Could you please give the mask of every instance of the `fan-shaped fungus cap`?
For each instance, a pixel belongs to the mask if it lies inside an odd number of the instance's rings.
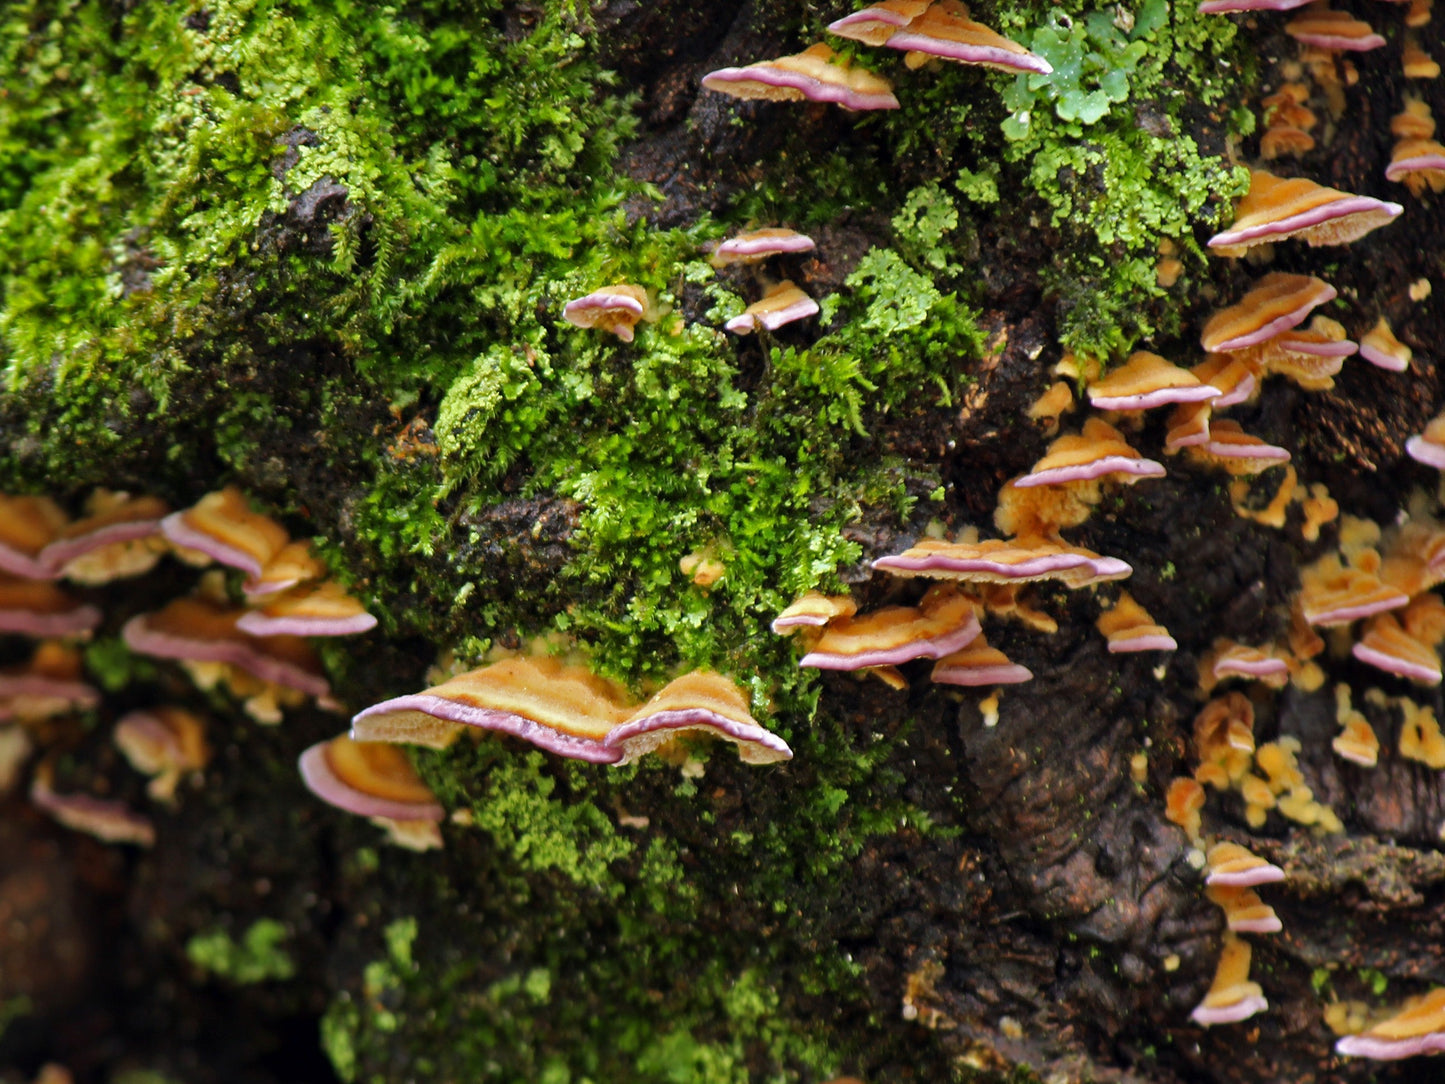
[[[80,653],[59,641],[44,641],[38,645],[30,660],[25,664],[0,670],[0,722],[13,719],[24,722],[46,719],[72,710],[95,708],[100,702],[99,691],[81,679],[83,671]]]
[[[1211,420],[1209,435],[1205,441],[1190,447],[1189,452],[1195,458],[1224,468],[1232,475],[1255,474],[1290,461],[1291,456],[1287,449],[1271,445],[1258,438],[1244,432],[1237,422],[1227,419]]]
[[[203,721],[193,713],[177,706],[158,706],[153,708],[133,710],[118,721],[112,735],[114,743],[135,770],[153,777],[147,789],[150,798],[162,801],[171,799],[183,773],[202,770],[210,760],[210,750],[205,738]]]
[[[403,751],[391,744],[354,741],[344,734],[308,748],[299,759],[300,772],[308,790],[329,804],[352,814],[401,821],[419,820],[437,822],[443,819],[444,811],[432,792],[419,777]]]
[[[1437,192],[1445,190],[1445,146],[1432,139],[1406,139],[1397,143],[1393,149],[1391,161],[1384,172],[1388,180],[1404,183],[1414,195],[1419,196],[1426,186]]]
[[[1259,680],[1272,687],[1280,688],[1287,682],[1289,669],[1287,661],[1268,650],[1244,645],[1225,639],[1219,639],[1201,661],[1201,688],[1207,693],[1216,683],[1231,677],[1241,677]]]
[[[1429,24],[1432,16],[1433,0],[1409,0],[1409,6],[1404,21],[1406,26],[1412,28],[1419,28]]]
[[[246,581],[243,585],[243,591],[249,598],[291,589],[301,583],[324,578],[327,573],[326,567],[313,554],[309,540],[297,540],[288,543],[267,562],[258,577]]]
[[[1048,62],[1021,46],[971,19],[966,5],[958,0],[937,0],[921,15],[887,38],[883,45],[910,53],[904,60],[912,68],[920,67],[931,56],[962,63],[980,65],[1012,73],[1050,74],[1053,70]]]
[[[1412,436],[1406,442],[1406,451],[1410,457],[1421,463],[1445,471],[1445,413],[1430,421],[1423,434]]]
[[[786,743],[756,722],[751,715],[746,694],[730,679],[713,671],[694,671],[672,680],[626,721],[606,734],[602,744],[620,753],[619,763],[630,763],[685,731],[703,732],[737,745],[739,759],[748,764],[764,764],[791,759],[792,752]]]
[[[819,310],[819,305],[790,280],[785,280],[768,289],[763,298],[747,307],[744,313],[727,321],[725,326],[728,331],[738,334],[747,334],[760,326],[772,332],[787,324],[816,314]]]
[[[1422,1055],[1445,1052],[1445,988],[1436,987],[1421,997],[1409,999],[1399,1013],[1358,1034],[1344,1036],[1335,1044],[1335,1051],[1342,1055],[1380,1060],[1395,1060]]]
[[[787,635],[799,628],[822,628],[837,619],[853,617],[857,611],[857,603],[849,596],[826,596],[816,591],[808,591],[784,610],[770,625],[774,634]]]
[[[251,578],[259,577],[262,569],[290,540],[285,529],[269,517],[252,511],[246,497],[234,486],[203,496],[191,509],[171,514],[160,521],[161,531],[174,545],[206,554],[210,559],[245,572]]]
[[[44,547],[54,540],[66,525],[68,518],[58,505],[49,498],[28,496],[8,496],[0,493],[0,573],[28,579],[53,579],[55,574],[52,566],[40,556]]]
[[[1412,355],[1412,350],[1396,338],[1386,318],[1382,314],[1373,328],[1360,339],[1359,350],[1361,358],[1381,368],[1395,372],[1407,371]]]
[[[936,684],[949,684],[967,687],[1019,683],[1032,680],[1033,675],[1030,670],[1009,660],[1003,652],[988,645],[981,632],[974,640],[964,647],[938,659],[931,672],[931,680]]]
[[[1440,76],[1440,65],[1414,41],[1407,41],[1402,49],[1402,70],[1406,78],[1423,79],[1434,79]]]
[[[255,636],[291,635],[296,636],[333,636],[359,634],[374,628],[378,621],[339,584],[331,580],[317,584],[293,589],[267,599],[259,606],[246,612],[236,622],[237,629]]]
[[[1282,924],[1272,907],[1264,903],[1253,889],[1245,887],[1234,887],[1222,885],[1211,885],[1206,888],[1206,896],[1224,911],[1228,928],[1231,932],[1265,934],[1281,932]]]
[[[1302,43],[1333,51],[1368,51],[1384,46],[1387,42],[1366,23],[1356,19],[1349,12],[1331,10],[1320,0],[1285,25],[1285,32]]]
[[[1213,314],[1204,326],[1200,339],[1203,349],[1211,353],[1236,351],[1257,345],[1303,322],[1314,308],[1335,298],[1338,294],[1333,286],[1315,277],[1277,272],[1265,276],[1235,304]]]
[[[1298,599],[1304,619],[1311,625],[1322,627],[1347,625],[1358,619],[1408,605],[1409,596],[1397,589],[1384,584],[1372,573],[1360,568],[1344,566],[1337,555],[1327,554],[1314,564],[1301,571],[1301,589]]]
[[[881,2],[846,16],[830,24],[826,29],[832,34],[876,46],[882,46],[890,36],[916,19],[930,6],[930,0],[881,0]]]
[[[1205,998],[1190,1014],[1195,1022],[1207,1027],[1218,1024],[1238,1022],[1268,1008],[1268,1004],[1259,985],[1248,979],[1251,954],[1251,946],[1231,933],[1226,933],[1215,975]]]
[[[768,227],[742,233],[719,244],[712,254],[709,263],[718,268],[740,263],[753,263],[775,255],[812,251],[816,246],[812,239],[791,229],[786,228]]]
[[[568,323],[583,329],[598,329],[612,333],[625,342],[632,342],[634,338],[634,327],[643,317],[647,308],[647,295],[642,287],[629,284],[616,284],[599,289],[582,297],[568,301],[564,307],[563,316]]]
[[[951,585],[937,585],[927,591],[917,607],[894,606],[831,624],[819,639],[813,649],[800,660],[799,666],[833,670],[855,670],[869,667],[892,666],[918,658],[937,659],[960,649],[972,641],[980,631],[973,600],[961,594]]]
[[[1136,411],[1150,409],[1167,404],[1198,402],[1216,398],[1222,391],[1205,383],[1192,373],[1151,352],[1139,351],[1131,355],[1124,365],[1089,385],[1088,394],[1091,404],[1099,410]]]
[[[1066,434],[1052,442],[1046,455],[1033,465],[1029,473],[1013,480],[1013,485],[1020,488],[1095,480],[1108,476],[1119,476],[1121,481],[1132,482],[1143,477],[1162,477],[1166,472],[1162,464],[1146,459],[1130,446],[1119,431],[1099,417],[1086,418],[1080,434]]]
[[[85,635],[95,629],[102,620],[102,613],[92,605],[79,603],[54,584],[42,580],[14,578],[0,572],[0,632],[10,632],[33,637],[59,637]]]
[[[160,522],[171,510],[158,498],[97,490],[89,500],[90,514],[63,527],[38,557],[57,574],[85,584],[99,584],[148,572],[159,560],[164,550],[164,543],[144,544],[158,535]]]
[[[1203,0],[1198,6],[1198,11],[1203,14],[1222,14],[1265,10],[1274,11],[1292,10],[1306,5],[1313,0]]]
[[[1240,255],[1251,246],[1298,236],[1312,246],[1346,244],[1391,221],[1403,211],[1402,205],[1338,191],[1302,178],[1284,179],[1262,170],[1252,170],[1250,190],[1237,206],[1234,224],[1230,229],[1214,236],[1207,244],[1224,255]]]
[[[703,87],[739,98],[778,101],[806,100],[835,103],[849,110],[895,109],[900,106],[888,81],[864,69],[853,67],[844,60],[836,60],[833,50],[824,43],[817,43],[799,54],[739,67],[724,68],[707,74],[702,81]]]
[[[1198,781],[1187,777],[1179,777],[1172,780],[1166,796],[1166,819],[1184,829],[1190,840],[1197,843],[1200,839],[1201,821],[1201,811],[1205,803],[1206,797],[1203,787]]]
[[[150,656],[193,662],[223,663],[236,667],[261,680],[294,689],[319,698],[328,696],[330,689],[315,654],[303,639],[287,636],[253,637],[235,627],[242,612],[223,608],[197,598],[178,598],[156,613],[136,615],[122,627],[122,637],[131,650]]]
[[[1207,885],[1246,887],[1283,881],[1286,875],[1282,869],[1255,855],[1239,844],[1225,841],[1212,846],[1206,856],[1209,871],[1206,881]]]
[[[1344,327],[1334,320],[1316,314],[1308,328],[1287,330],[1250,351],[1259,365],[1267,372],[1286,376],[1308,390],[1327,390],[1333,387],[1333,377],[1339,373],[1345,358],[1357,353],[1358,345],[1347,339]]]
[[[445,747],[464,725],[513,735],[558,755],[599,763],[614,763],[621,759],[622,751],[602,744],[607,733],[627,720],[633,714],[620,689],[581,666],[569,666],[551,657],[515,657],[458,676],[418,694],[397,697],[365,709],[353,718],[352,737],[359,741],[387,741]]]
[[[29,794],[31,802],[63,826],[109,843],[123,843],[149,847],[155,843],[155,830],[149,819],[135,812],[122,802],[97,798],[81,794],[60,794],[54,791],[52,771],[49,763],[43,763],[35,770]]]
[[[1439,685],[1442,679],[1440,658],[1433,648],[1409,635],[1392,614],[1385,613],[1372,618],[1367,625],[1362,639],[1352,646],[1352,654],[1358,660],[1423,685]]]
[[[1095,626],[1107,637],[1109,653],[1126,653],[1159,650],[1171,651],[1177,649],[1177,643],[1164,627],[1155,623],[1149,613],[1127,592],[1121,592],[1115,604],[1098,618]]]
[[[1366,718],[1352,706],[1349,686],[1343,683],[1336,684],[1336,719],[1343,729],[1332,741],[1332,749],[1341,758],[1367,768],[1374,768],[1378,761],[1379,744],[1377,736]]]
[[[1004,584],[1053,579],[1062,580],[1074,586],[1128,576],[1133,569],[1118,559],[1101,556],[1083,548],[1046,540],[1025,543],[994,539],[971,543],[924,539],[903,553],[876,559],[871,567],[897,575]]]

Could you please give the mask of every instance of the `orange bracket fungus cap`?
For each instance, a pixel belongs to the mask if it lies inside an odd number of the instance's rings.
[[[1051,74],[1053,70],[1048,62],[1017,43],[972,20],[967,6],[959,0],[937,0],[922,14],[889,36],[882,44],[906,52],[905,63],[915,69],[935,57],[959,63],[979,65],[1013,73]]]
[[[740,98],[779,101],[807,100],[833,103],[849,110],[897,109],[899,104],[888,81],[864,69],[852,67],[846,60],[837,59],[832,49],[824,43],[818,43],[798,54],[740,67],[725,68],[706,74],[701,82],[705,88]]]
[[[1202,1002],[1190,1013],[1195,1022],[1207,1027],[1218,1024],[1238,1022],[1267,1009],[1268,1004],[1259,985],[1248,980],[1252,947],[1231,933],[1226,933],[1221,954],[1212,983]]]
[[[1096,627],[1107,637],[1109,653],[1125,653],[1160,650],[1172,651],[1177,649],[1177,642],[1164,627],[1155,623],[1149,613],[1127,592],[1121,592],[1116,603],[1096,620]]]
[[[1097,410],[1140,411],[1168,404],[1199,402],[1217,398],[1222,391],[1202,381],[1192,373],[1151,352],[1139,351],[1130,355],[1125,364],[1087,387],[1089,400]]]
[[[626,343],[634,340],[634,327],[644,316],[648,304],[646,292],[642,287],[628,284],[618,284],[599,289],[582,297],[568,301],[563,310],[564,319],[574,326],[585,329],[598,329],[611,332]]]
[[[37,579],[18,579],[0,572],[0,633],[9,632],[38,638],[49,637],[82,636],[94,630],[102,621],[102,613],[95,606],[79,603],[53,583]]]
[[[1252,887],[1262,884],[1280,882],[1286,878],[1282,869],[1253,854],[1241,845],[1227,841],[1215,844],[1207,853],[1208,873],[1205,884],[1239,887]]]
[[[893,666],[918,658],[937,659],[958,650],[974,640],[980,632],[974,601],[958,592],[952,585],[936,585],[927,592],[917,607],[890,607],[851,619],[838,621],[830,625],[811,651],[800,660],[799,666],[835,670],[856,670],[865,668]]]
[[[60,535],[69,518],[53,500],[43,497],[0,495],[0,573],[28,579],[52,579],[56,576],[53,567],[40,557],[42,549]]]
[[[155,828],[149,819],[135,812],[122,802],[102,799],[83,794],[60,794],[53,789],[52,769],[48,763],[43,763],[35,770],[29,794],[31,802],[62,825],[108,843],[121,843],[149,847],[155,843]]]
[[[764,764],[791,759],[792,751],[784,741],[757,723],[751,715],[746,695],[731,679],[712,671],[695,671],[675,678],[633,714],[631,718],[606,734],[602,744],[621,753],[619,763],[630,763],[684,731],[703,732],[737,745],[739,759],[748,764]]]
[[[327,568],[312,554],[310,541],[297,540],[288,543],[267,562],[258,577],[247,580],[242,588],[249,599],[291,589],[303,582],[321,579],[327,575]]]
[[[1013,480],[1012,485],[1019,488],[1093,481],[1100,478],[1117,476],[1123,481],[1132,483],[1140,478],[1163,477],[1166,472],[1162,464],[1145,458],[1130,446],[1119,431],[1100,418],[1092,417],[1085,420],[1081,434],[1065,434],[1051,443],[1047,454],[1032,466],[1029,473]]]
[[[1273,271],[1264,277],[1236,303],[1212,315],[1201,332],[1201,347],[1210,353],[1231,352],[1257,345],[1303,322],[1314,308],[1335,298],[1338,293],[1333,286],[1315,277]]]
[[[1422,1055],[1445,1052],[1445,988],[1437,988],[1420,997],[1411,1000],[1395,1015],[1358,1034],[1343,1036],[1335,1045],[1336,1052],[1342,1055],[1380,1060],[1395,1060]]]
[[[881,0],[881,2],[846,16],[830,24],[827,29],[831,34],[875,46],[882,46],[890,36],[910,24],[929,8],[931,0]]]
[[[363,633],[376,626],[378,620],[336,582],[326,581],[315,585],[294,588],[263,600],[259,606],[244,613],[236,622],[237,629],[255,636],[336,636]]]
[[[857,603],[849,596],[826,596],[816,591],[809,591],[796,600],[774,619],[770,627],[775,634],[787,635],[801,628],[822,628],[838,618],[852,618],[857,613]]]
[[[138,497],[97,489],[88,501],[90,514],[63,527],[39,555],[39,559],[57,574],[77,582],[94,585],[143,574],[155,566],[166,547],[159,539],[160,522],[170,511],[169,506],[157,498],[145,496]]]
[[[1382,314],[1372,329],[1361,337],[1359,344],[1359,357],[1378,367],[1394,372],[1402,372],[1408,369],[1413,353],[1411,348],[1397,340],[1387,319]]]
[[[1001,651],[988,645],[981,632],[970,644],[937,660],[931,672],[931,680],[936,684],[947,684],[970,687],[977,686],[1022,683],[1033,679],[1033,674],[1027,668],[1013,662]]]
[[[165,801],[171,799],[184,773],[202,770],[210,759],[210,750],[204,736],[204,724],[200,718],[185,709],[173,706],[159,706],[130,712],[118,721],[112,736],[114,743],[135,770],[153,777],[147,789],[148,796],[156,800]]]
[[[300,772],[308,790],[329,804],[356,815],[399,821],[418,820],[436,822],[443,819],[444,811],[434,795],[417,774],[403,751],[390,744],[358,742],[343,734],[308,748],[299,759]]]
[[[747,307],[742,314],[727,321],[724,326],[729,331],[742,336],[760,327],[772,332],[790,323],[815,315],[819,310],[818,304],[790,280],[784,280],[768,289],[763,298]]]
[[[1252,170],[1250,191],[1237,204],[1235,222],[1231,228],[1212,237],[1207,245],[1223,255],[1240,255],[1251,246],[1298,236],[1312,246],[1346,244],[1393,220],[1403,211],[1403,205],[1334,190],[1303,178],[1285,179],[1263,170]]]
[[[213,561],[242,570],[253,579],[259,576],[263,568],[290,540],[283,527],[267,516],[254,512],[242,492],[233,486],[203,496],[191,509],[168,515],[160,521],[161,531],[174,545],[203,553]]]
[[[1330,9],[1320,0],[1285,25],[1285,32],[1302,43],[1326,50],[1362,52],[1382,47],[1386,44],[1385,38],[1375,32],[1369,24],[1355,18],[1347,12]]]
[[[746,232],[722,242],[713,252],[709,261],[713,267],[718,268],[741,263],[754,263],[774,255],[799,253],[813,250],[816,246],[811,238],[788,228],[769,227]]]

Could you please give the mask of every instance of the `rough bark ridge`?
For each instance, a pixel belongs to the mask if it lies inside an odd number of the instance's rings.
[[[706,70],[801,50],[844,8],[783,0],[712,4],[414,2],[360,12],[313,0],[24,0],[0,30],[1,491],[53,494],[73,511],[95,485],[157,493],[179,508],[231,481],[321,549],[383,621],[377,633],[325,650],[334,685],[350,709],[422,687],[439,654],[464,664],[546,634],[641,694],[685,665],[732,672],[798,755],[785,768],[750,769],[725,750],[617,771],[565,763],[493,738],[414,758],[457,822],[440,853],[408,855],[304,793],[293,759],[344,721],[309,708],[270,728],[119,642],[123,621],[193,587],[196,573],[170,563],[138,580],[82,592],[107,614],[85,660],[107,697],[98,712],[50,723],[34,736],[62,786],[146,804],[143,785],[108,744],[113,719],[164,698],[208,713],[216,760],[173,808],[148,807],[160,833],[153,850],[107,847],[52,825],[15,789],[0,800],[0,1074],[23,1081],[54,1059],[86,1081],[530,1080],[534,1081],[1117,1080],[1143,1083],[1434,1079],[1420,1063],[1379,1068],[1335,1057],[1322,1009],[1344,998],[1379,1006],[1443,982],[1439,774],[1395,755],[1400,708],[1363,699],[1370,685],[1442,710],[1441,698],[1331,654],[1322,690],[1256,694],[1257,741],[1296,734],[1307,783],[1346,823],[1344,835],[1318,835],[1274,815],[1251,831],[1239,806],[1212,794],[1205,825],[1284,866],[1289,879],[1266,893],[1285,930],[1253,941],[1269,1012],[1229,1028],[1192,1025],[1223,933],[1182,833],[1162,816],[1168,780],[1192,770],[1197,661],[1219,635],[1258,645],[1282,634],[1300,568],[1336,545],[1335,527],[1305,543],[1296,505],[1282,530],[1237,515],[1223,476],[1172,456],[1167,477],[1115,492],[1070,539],[1133,564],[1129,589],[1181,643],[1168,660],[1110,657],[1092,622],[1112,592],[1038,590],[1058,633],[993,621],[987,635],[1036,677],[1004,692],[997,726],[985,726],[976,694],[938,691],[915,662],[904,693],[842,675],[801,674],[766,622],[802,589],[850,587],[864,608],[916,600],[922,585],[872,573],[868,563],[940,526],[989,530],[998,488],[1039,458],[1049,438],[1026,416],[1066,352],[1113,365],[1138,345],[1188,364],[1209,311],[1240,296],[1263,267],[1202,254],[1244,184],[1260,97],[1297,72],[1282,16],[1203,18],[1191,3],[981,3],[973,15],[1051,57],[1054,79],[905,66],[882,49],[856,56],[895,82],[903,108],[881,117],[803,103],[742,103],[698,89]],[[1301,484],[1324,482],[1345,512],[1387,525],[1436,478],[1402,453],[1438,408],[1440,203],[1384,182],[1389,123],[1408,88],[1445,114],[1439,89],[1401,78],[1402,11],[1352,3],[1390,42],[1363,57],[1296,172],[1337,188],[1404,201],[1405,218],[1344,249],[1278,245],[1271,268],[1322,274],[1341,292],[1330,312],[1357,338],[1383,313],[1416,355],[1399,376],[1350,360],[1331,391],[1305,392],[1277,380],[1231,417],[1291,453]],[[715,330],[761,291],[749,273],[709,269],[702,247],[748,225],[808,231],[818,250],[777,269],[826,302],[818,322],[737,341]],[[562,325],[565,300],[618,280],[647,286],[658,315],[628,347]],[[1335,682],[1349,683],[1383,742],[1380,766],[1367,772],[1332,756]],[[677,569],[689,553],[720,560],[727,575],[705,591]],[[1185,265],[1169,290],[1154,277],[1164,239]],[[1131,440],[1158,459],[1165,422],[1152,417]],[[30,645],[7,637],[0,664],[24,659]],[[1274,494],[1277,470],[1253,482],[1252,501]],[[1434,22],[1415,32],[1428,52],[1442,49]]]

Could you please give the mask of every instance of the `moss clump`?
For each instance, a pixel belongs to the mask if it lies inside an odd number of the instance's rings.
[[[289,936],[285,924],[269,919],[262,919],[253,923],[238,942],[222,929],[191,936],[186,945],[186,957],[201,971],[240,985],[293,978],[297,968],[283,945]]]

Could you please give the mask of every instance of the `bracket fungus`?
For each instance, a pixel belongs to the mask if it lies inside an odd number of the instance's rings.
[[[1281,882],[1286,878],[1282,869],[1255,855],[1239,844],[1225,841],[1212,846],[1206,855],[1209,872],[1205,883],[1210,886],[1253,887],[1263,884]]]
[[[170,514],[161,520],[160,529],[169,541],[179,547],[204,554],[209,559],[245,572],[251,578],[259,577],[264,566],[290,541],[285,529],[269,517],[253,511],[245,495],[235,487],[227,487],[202,497],[191,509]]]
[[[874,667],[894,666],[918,658],[936,659],[961,649],[981,633],[974,602],[951,585],[937,585],[929,589],[916,607],[894,606],[831,624],[800,662],[799,666],[833,670],[857,670]]]
[[[258,577],[245,581],[242,589],[249,599],[291,589],[302,583],[325,578],[328,569],[312,554],[310,541],[296,540],[288,543],[266,563]]]
[[[1429,686],[1438,685],[1442,681],[1441,660],[1433,647],[1411,635],[1391,613],[1384,613],[1371,618],[1360,641],[1354,644],[1351,651],[1353,657],[1379,669],[1405,678],[1416,683]]]
[[[625,342],[633,342],[635,325],[645,316],[649,304],[644,288],[629,284],[617,284],[596,290],[582,297],[568,301],[564,307],[563,316],[568,323],[583,329],[597,329],[610,332]]]
[[[40,556],[44,548],[58,537],[68,521],[66,514],[53,500],[44,497],[0,495],[0,573],[27,579],[54,579],[53,567]]]
[[[108,843],[121,843],[149,847],[155,843],[155,828],[150,820],[119,801],[96,798],[90,795],[58,793],[53,788],[53,770],[49,763],[42,763],[34,772],[29,794],[32,803],[62,825]]]
[[[790,280],[785,280],[769,288],[762,299],[748,306],[742,314],[727,321],[725,326],[728,331],[741,335],[745,335],[760,327],[772,332],[795,321],[815,315],[819,310],[818,304]]]
[[[1263,11],[1286,11],[1305,6],[1314,0],[1203,0],[1198,6],[1198,11],[1202,14],[1224,14]]]
[[[114,743],[135,770],[152,778],[147,788],[148,795],[154,800],[167,801],[173,798],[177,786],[185,773],[202,771],[211,758],[203,721],[193,713],[177,706],[157,706],[152,708],[131,711],[118,720],[112,735]]]
[[[1407,454],[1416,461],[1439,470],[1445,470],[1445,413],[1433,419],[1427,426],[1423,433],[1409,437],[1405,445]]]
[[[1249,980],[1251,947],[1232,933],[1226,933],[1223,946],[1214,977],[1204,999],[1190,1014],[1195,1022],[1207,1027],[1220,1024],[1238,1022],[1267,1009],[1268,1004],[1259,985]]]
[[[936,684],[946,684],[966,687],[1020,683],[1032,680],[1033,674],[1027,668],[1013,662],[1001,651],[988,645],[981,632],[974,640],[962,648],[938,659],[931,671],[931,681]]]
[[[54,584],[43,580],[16,578],[0,572],[0,631],[38,638],[86,636],[101,623],[102,615],[97,607],[79,602]]]
[[[0,669],[0,721],[34,722],[75,710],[92,709],[100,703],[99,690],[82,680],[83,670],[80,652],[58,641],[48,640],[39,644],[28,663]]]
[[[1397,1060],[1410,1057],[1445,1052],[1445,988],[1436,987],[1420,997],[1409,1000],[1399,1012],[1359,1033],[1342,1037],[1335,1043],[1335,1051],[1341,1055],[1379,1060]]]
[[[1151,352],[1138,351],[1130,355],[1125,364],[1087,386],[1090,404],[1101,410],[1126,411],[1143,411],[1168,404],[1193,403],[1217,398],[1222,390],[1202,381],[1194,374]]]
[[[1304,240],[1311,246],[1347,244],[1391,221],[1403,211],[1402,205],[1365,196],[1354,195],[1323,186],[1304,178],[1285,179],[1259,169],[1251,171],[1250,189],[1236,206],[1235,220],[1231,228],[1212,237],[1207,244],[1221,255],[1239,256],[1252,246],[1294,237]]]
[[[1337,554],[1326,554],[1320,560],[1302,570],[1300,575],[1301,589],[1297,597],[1304,620],[1317,627],[1332,627],[1350,624],[1359,619],[1406,606],[1410,600],[1408,594],[1381,582],[1375,574],[1363,568],[1344,565]]]
[[[1285,32],[1303,44],[1326,50],[1358,52],[1375,50],[1387,44],[1385,38],[1374,31],[1371,26],[1347,12],[1330,9],[1323,0],[1318,0],[1285,24]]]
[[[1386,318],[1382,315],[1371,330],[1361,337],[1359,344],[1359,354],[1362,359],[1380,368],[1395,372],[1403,372],[1408,369],[1413,353],[1410,347],[1400,342],[1396,337]]]
[[[1427,187],[1436,192],[1445,191],[1445,146],[1432,139],[1407,139],[1396,142],[1391,159],[1384,173],[1388,180],[1404,183],[1414,196],[1419,197]]]
[[[835,21],[826,28],[834,35],[876,46],[882,46],[892,34],[907,26],[930,8],[931,0],[880,0],[882,1]]]
[[[1045,540],[1025,542],[994,539],[971,543],[924,539],[903,553],[876,559],[871,567],[900,576],[914,576],[986,583],[1007,584],[1054,579],[1076,586],[1126,577],[1133,571],[1125,562],[1064,543]]]
[[[917,68],[933,57],[960,63],[979,65],[1011,73],[1052,74],[1053,67],[1043,58],[970,18],[968,6],[959,0],[937,0],[922,13],[881,43],[887,47],[905,51],[905,62],[909,68]]]
[[[96,490],[87,502],[89,514],[64,526],[39,554],[39,560],[51,569],[53,574],[87,585],[96,585],[144,574],[156,565],[167,547],[160,535],[160,522],[170,511],[169,506],[157,498]]]
[[[1012,485],[1021,488],[1091,481],[1107,477],[1115,477],[1131,483],[1141,478],[1163,477],[1166,472],[1162,464],[1145,458],[1130,446],[1119,431],[1100,418],[1092,417],[1085,420],[1081,433],[1063,435],[1052,442],[1046,455],[1031,467],[1029,473],[1013,480]]]
[[[744,66],[719,69],[704,76],[701,83],[705,88],[740,98],[779,101],[807,100],[837,104],[848,110],[859,111],[899,108],[899,103],[887,80],[836,56],[826,43],[818,43],[798,54]]]
[[[849,596],[828,596],[816,591],[809,591],[792,603],[773,620],[770,627],[775,634],[786,635],[800,629],[821,629],[836,619],[853,617],[857,612],[857,603]]]
[[[1096,626],[1107,639],[1109,652],[1114,654],[1161,650],[1174,651],[1179,645],[1164,626],[1156,624],[1150,614],[1127,592],[1121,592],[1116,602],[1097,619]]]
[[[619,764],[631,763],[683,732],[700,732],[736,744],[739,760],[749,764],[766,764],[791,759],[792,751],[784,741],[757,723],[751,715],[745,693],[730,679],[713,671],[693,671],[671,681],[624,722],[604,735],[603,745],[620,753]]]
[[[339,636],[363,633],[375,627],[378,620],[338,584],[329,580],[314,585],[291,589],[286,592],[269,596],[257,607],[247,611],[236,620],[236,629],[259,637],[280,635],[299,636]]]
[[[788,228],[769,227],[742,233],[719,244],[712,254],[709,261],[713,267],[720,268],[742,263],[754,263],[775,255],[800,253],[815,250],[816,244],[810,237]]]
[[[1278,272],[1273,272],[1263,277],[1236,303],[1214,313],[1205,324],[1199,341],[1204,350],[1211,353],[1233,352],[1256,346],[1303,322],[1314,308],[1336,298],[1337,292],[1333,286],[1316,277]]]
[[[1282,924],[1272,907],[1264,903],[1252,888],[1221,885],[1211,885],[1206,887],[1206,896],[1225,913],[1227,929],[1234,933],[1248,933],[1263,934],[1276,933],[1282,930]]]
[[[602,744],[606,734],[628,720],[632,712],[620,688],[581,666],[569,666],[552,657],[514,657],[455,677],[420,693],[403,695],[366,708],[353,718],[351,735],[356,741],[409,743],[444,749],[467,726],[515,736],[555,754],[596,763],[617,763],[623,756],[622,750]]]
[[[301,754],[299,761],[300,772],[308,789],[331,805],[356,815],[402,821],[410,820],[441,821],[445,813],[434,795],[418,776],[403,751],[390,744],[355,741],[344,734],[310,747]]]

